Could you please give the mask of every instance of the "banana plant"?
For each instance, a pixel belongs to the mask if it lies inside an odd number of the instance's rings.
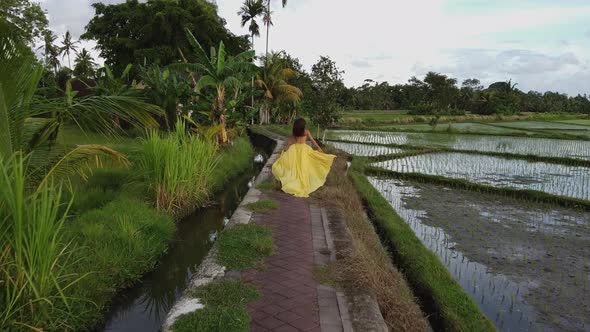
[[[226,144],[228,140],[226,128],[227,110],[226,103],[227,95],[242,86],[243,73],[253,72],[256,67],[252,61],[255,54],[252,50],[243,52],[233,57],[227,55],[225,49],[223,42],[219,42],[219,47],[216,49],[212,46],[209,56],[204,50],[192,33],[187,29],[186,34],[194,52],[194,56],[198,61],[194,63],[181,63],[170,65],[170,68],[185,70],[199,74],[200,78],[196,85],[195,90],[199,95],[213,94],[213,101],[211,107],[211,119],[214,124],[221,124],[221,129],[219,139],[222,144]]]

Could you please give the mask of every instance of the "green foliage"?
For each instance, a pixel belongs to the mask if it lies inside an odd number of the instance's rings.
[[[168,244],[174,236],[175,226],[171,218],[142,201],[122,194],[117,194],[115,199],[101,208],[88,211],[66,223],[67,229],[66,238],[77,245],[74,252],[74,263],[67,266],[68,272],[89,276],[78,283],[67,294],[80,300],[72,307],[76,317],[69,321],[72,330],[85,330],[93,328],[96,321],[102,318],[103,313],[110,301],[118,290],[130,286],[146,272],[152,269],[161,255],[167,250]]]
[[[256,186],[256,188],[264,192],[278,191],[281,187],[280,183],[276,178],[272,177],[270,177]]]
[[[423,302],[433,307],[432,311],[436,313],[435,319],[442,325],[445,330],[460,331],[496,331],[494,325],[479,309],[476,303],[467,295],[434,253],[427,249],[409,226],[393,209],[378,191],[374,189],[365,176],[356,172],[360,165],[356,165],[349,174],[360,195],[367,206],[372,220],[382,234],[382,238],[392,252],[395,263],[404,273]]]
[[[236,99],[244,85],[244,82],[248,82],[253,75],[256,67],[252,62],[254,55],[254,51],[246,51],[238,54],[232,57],[227,54],[224,43],[220,41],[218,49],[212,47],[209,56],[204,50],[202,46],[191,32],[187,28],[186,32],[187,38],[193,48],[192,56],[197,60],[193,63],[186,63],[174,64],[169,67],[188,71],[193,78],[195,73],[201,76],[196,84],[195,90],[201,97],[212,101],[210,118],[214,124],[221,124],[221,129],[219,141],[224,144],[228,142],[225,126],[226,124],[227,96],[234,96],[234,100]]]
[[[221,147],[219,151],[219,159],[212,173],[211,178],[213,191],[220,191],[229,180],[240,174],[250,167],[251,167],[254,156],[254,149],[248,138],[242,137],[233,141],[231,145]]]
[[[75,61],[74,74],[77,78],[82,79],[88,80],[89,79],[94,78],[96,72],[95,67],[97,66],[92,57],[84,47],[81,52],[77,54]]]
[[[311,76],[314,92],[311,98],[311,107],[309,116],[313,123],[320,125],[323,129],[337,122],[341,114],[342,108],[339,102],[340,97],[345,88],[341,78],[344,71],[339,70],[335,62],[328,57],[322,56],[318,62],[313,65]]]
[[[250,317],[244,307],[207,307],[182,316],[172,325],[172,331],[177,332],[192,332],[196,331],[203,332],[216,332],[221,331],[244,332],[249,331],[250,323]]]
[[[45,13],[38,2],[30,0],[3,0],[0,4],[0,18],[6,20],[16,27],[20,38],[32,42],[37,38],[41,38],[46,30],[47,32],[48,21]]]
[[[303,96],[301,90],[297,87],[288,83],[297,76],[297,71],[291,67],[284,52],[269,54],[261,59],[265,65],[256,80],[256,86],[263,91],[263,97],[264,103],[261,108],[260,123],[270,123],[271,116],[278,122],[286,122],[293,121],[295,117],[296,108],[287,106],[295,105],[300,102]],[[285,115],[283,110],[288,110]]]
[[[254,47],[254,37],[260,36],[260,28],[256,20],[258,17],[263,15],[265,9],[264,5],[263,0],[245,0],[245,1],[237,14],[241,16],[241,26],[243,27],[250,22],[248,29],[250,33],[251,37],[251,43],[253,49]]]
[[[225,21],[218,15],[216,5],[208,1],[200,0],[181,0],[177,1],[157,0],[142,2],[135,0],[131,0],[123,3],[110,5],[101,3],[94,3],[95,15],[88,24],[83,38],[96,40],[100,51],[100,56],[117,72],[122,71],[126,64],[142,65],[146,64],[157,64],[163,66],[182,60],[181,53],[186,55],[188,61],[192,62],[196,60],[190,53],[191,48],[184,32],[185,28],[191,31],[201,44],[207,49],[223,41],[230,53],[238,53],[248,49],[248,42],[247,37],[238,37],[231,33],[225,26]]]
[[[42,186],[35,192],[29,192],[26,187],[26,180],[25,160],[19,153],[0,161],[0,220],[4,221],[0,235],[0,274],[2,278],[0,284],[0,330],[47,329],[51,330],[58,329],[75,315],[72,303],[75,299],[70,296],[68,289],[81,279],[75,274],[65,268],[73,262],[71,258],[72,251],[68,240],[63,237],[63,226],[67,218],[68,208],[61,210],[61,201],[62,191],[60,186],[51,181]]]
[[[192,211],[195,207],[200,206],[209,198],[213,184],[211,175],[217,162],[215,155],[216,151],[216,145],[189,134],[185,124],[179,120],[176,125],[176,131],[166,134],[161,134],[155,131],[150,132],[144,141],[138,154],[137,166],[140,173],[149,186],[157,207],[173,215],[178,216]]]
[[[178,119],[178,104],[187,102],[191,95],[190,87],[187,80],[175,72],[167,69],[162,70],[159,66],[155,65],[141,68],[141,75],[146,88],[144,91],[145,96],[154,104],[159,106],[165,111],[166,115],[165,128],[172,131],[176,126]]]
[[[245,284],[239,281],[225,280],[217,280],[203,286],[197,288],[190,294],[194,297],[197,298],[206,306],[239,306],[244,305],[259,298],[260,295],[254,286]]]
[[[246,208],[254,212],[261,213],[268,212],[268,211],[277,209],[279,206],[278,202],[274,200],[267,199],[263,199],[246,205]]]
[[[159,113],[159,109],[134,98],[118,96],[96,96],[79,98],[69,82],[66,87],[62,98],[46,98],[35,95],[43,70],[34,57],[9,26],[0,30],[0,102],[0,156],[8,156],[15,152],[30,153],[28,173],[32,183],[41,181],[47,174],[62,175],[82,172],[92,163],[96,164],[101,156],[108,157],[124,162],[124,157],[115,151],[104,146],[92,145],[78,146],[71,150],[57,144],[56,139],[63,124],[68,121],[75,123],[82,127],[108,134],[114,134],[118,131],[110,119],[111,116],[117,116],[136,126],[148,127],[157,125],[152,115]]]
[[[264,258],[271,255],[273,251],[273,242],[271,228],[250,224],[245,225],[237,225],[222,232],[217,241],[218,249],[218,261],[230,270],[243,270],[253,267]]]

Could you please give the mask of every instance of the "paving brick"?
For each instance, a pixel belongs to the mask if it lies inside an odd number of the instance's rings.
[[[312,214],[307,200],[280,193],[273,193],[270,198],[279,202],[279,208],[264,214],[254,214],[252,219],[255,223],[271,227],[275,246],[274,254],[264,262],[266,269],[262,270],[251,270],[243,271],[242,279],[253,284],[260,290],[261,298],[246,306],[252,318],[251,327],[252,331],[320,331],[320,310],[318,300],[317,283],[313,278],[314,257],[319,249],[326,247],[326,241],[323,235],[323,227],[314,223],[312,233]],[[313,218],[321,218],[316,210]],[[326,291],[323,295],[327,298],[330,293]]]

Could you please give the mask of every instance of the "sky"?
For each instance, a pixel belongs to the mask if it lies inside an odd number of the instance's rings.
[[[272,0],[273,20],[269,41],[271,50],[284,50],[299,59],[307,70],[323,55],[330,56],[345,73],[343,77],[347,86],[359,86],[367,79],[393,84],[406,82],[412,75],[421,78],[429,71],[443,73],[461,81],[467,78],[479,78],[484,85],[510,79],[522,90],[557,91],[572,95],[590,93],[590,14],[590,0],[360,0],[289,0],[286,7],[282,8],[279,0]],[[68,29],[76,38],[84,31],[84,27],[93,15],[92,0],[41,0],[42,6],[47,10],[51,29],[61,36]],[[248,34],[247,27],[241,27],[237,12],[244,0],[217,0],[220,16],[227,20],[227,27],[236,34]],[[264,54],[265,32],[255,40],[257,54]],[[85,40],[82,46],[92,48],[96,44]],[[105,3],[117,3],[123,0],[106,0]]]

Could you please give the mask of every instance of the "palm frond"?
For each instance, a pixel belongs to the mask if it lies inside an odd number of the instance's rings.
[[[102,167],[106,158],[117,165],[129,166],[129,160],[121,153],[102,145],[80,145],[69,151],[54,163],[48,170],[45,176],[38,185],[38,190],[42,188],[44,184],[52,178],[64,178],[73,174],[77,174],[85,180],[94,167]]]
[[[200,44],[189,29],[187,28],[186,27],[185,31],[189,42],[193,48],[196,54],[198,59],[202,62],[208,60],[207,55],[206,53]]]

